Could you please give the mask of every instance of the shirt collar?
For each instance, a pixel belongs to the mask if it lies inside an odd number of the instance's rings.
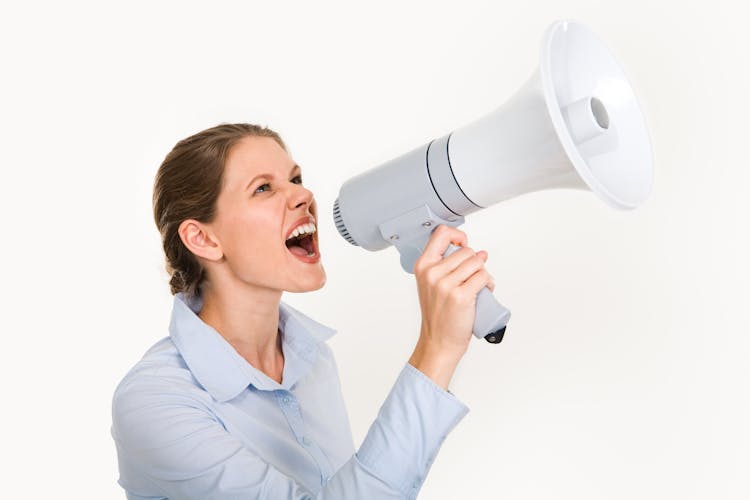
[[[279,328],[282,333],[282,347],[285,359],[281,385],[250,364],[215,330],[197,316],[202,307],[201,297],[190,297],[181,292],[174,296],[173,309],[169,329],[171,338],[195,378],[216,400],[223,402],[233,398],[250,385],[260,390],[289,390],[311,369],[319,354],[319,344],[332,336],[336,331],[315,321],[287,304],[279,302]]]

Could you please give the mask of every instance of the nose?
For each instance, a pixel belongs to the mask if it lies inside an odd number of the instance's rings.
[[[289,197],[289,209],[296,209],[305,206],[309,207],[312,203],[314,198],[312,192],[301,185],[297,184],[293,188]]]

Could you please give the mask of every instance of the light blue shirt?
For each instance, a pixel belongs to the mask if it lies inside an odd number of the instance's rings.
[[[468,412],[467,407],[407,362],[356,454],[333,353],[325,342],[335,331],[315,321],[281,301],[279,309],[279,325],[285,362],[281,383],[276,382],[244,360],[222,336],[198,317],[202,302],[176,294],[168,336],[155,344],[121,381],[114,394],[112,434],[117,448],[121,484],[128,499],[334,499],[415,498],[445,437]]]

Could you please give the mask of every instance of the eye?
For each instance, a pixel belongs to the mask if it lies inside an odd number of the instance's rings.
[[[264,192],[267,190],[263,188],[269,188],[270,186],[270,184],[266,183],[257,188],[255,191],[255,193],[259,193]]]
[[[300,174],[292,179],[292,183],[293,182],[297,184],[302,184],[302,177]]]

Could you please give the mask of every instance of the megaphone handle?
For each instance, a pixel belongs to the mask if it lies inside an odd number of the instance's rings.
[[[499,343],[502,339],[505,332],[507,323],[510,317],[510,312],[507,308],[500,304],[488,288],[484,287],[477,296],[473,332],[477,338],[484,338],[491,343]],[[451,244],[445,253],[444,257],[448,256],[461,248]]]
[[[384,240],[394,245],[400,253],[400,259],[402,267],[407,273],[413,273],[414,266],[428,243],[435,228],[440,224],[456,227],[464,223],[464,218],[460,216],[447,220],[440,217],[433,212],[428,205],[422,205],[380,224],[379,229]],[[477,294],[473,332],[477,338],[484,338],[491,343],[498,343],[502,340],[510,315],[510,311],[498,302],[489,289],[485,288]],[[446,257],[462,247],[450,245],[442,257]]]

